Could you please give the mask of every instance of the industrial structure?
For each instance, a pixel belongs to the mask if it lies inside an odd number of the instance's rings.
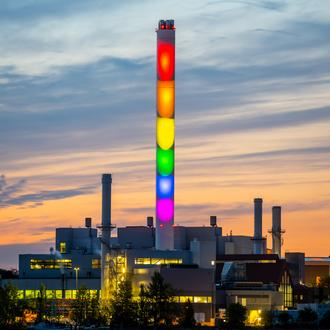
[[[147,285],[156,270],[177,290],[176,303],[183,303],[189,300],[194,304],[195,317],[200,323],[212,321],[229,303],[238,302],[247,307],[250,323],[254,324],[260,317],[260,310],[285,309],[294,307],[294,288],[304,282],[305,255],[287,254],[284,260],[281,255],[282,236],[284,232],[281,227],[281,206],[272,207],[272,251],[268,254],[266,237],[263,236],[262,220],[263,210],[263,198],[254,198],[254,236],[224,235],[215,215],[210,216],[209,226],[186,227],[174,225],[174,193],[175,93],[175,28],[173,20],[160,20],[157,30],[157,105],[156,134],[156,190],[155,227],[152,215],[147,217],[146,225],[136,226],[118,227],[116,236],[110,234],[115,227],[111,218],[111,196],[112,174],[102,174],[102,221],[98,229],[92,227],[92,218],[86,218],[84,228],[57,228],[55,249],[51,249],[49,254],[24,254],[19,256],[19,279],[10,279],[19,289],[22,298],[36,298],[41,284],[45,285],[48,298],[64,301],[75,298],[77,289],[83,285],[87,287],[93,295],[99,296],[106,303],[117,289],[120,282],[129,276],[133,285],[133,296],[138,296],[141,285]],[[310,264],[315,260],[307,260]]]
[[[175,133],[175,124],[174,120],[175,114],[175,28],[173,19],[165,21],[161,20],[158,25],[158,29],[156,29],[157,37],[157,108],[156,131],[156,223],[156,248],[159,250],[173,250],[174,246],[174,237],[173,233],[174,217],[174,162],[175,157],[174,153]]]

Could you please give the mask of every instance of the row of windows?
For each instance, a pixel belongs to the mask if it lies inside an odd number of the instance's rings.
[[[212,303],[212,297],[210,296],[175,296],[174,299],[175,302],[180,303],[185,303],[189,301],[192,303]]]
[[[135,264],[152,265],[172,264],[182,264],[182,259],[178,259],[162,258],[135,258]]]
[[[31,259],[30,262],[30,269],[57,269],[64,268],[68,269],[72,268],[72,260],[70,259],[44,259],[46,260],[38,259]]]
[[[212,303],[212,296],[175,296],[174,301],[178,303],[185,303],[189,301],[192,303]],[[18,299],[32,299],[37,298],[41,296],[40,290],[18,290]],[[63,299],[63,290],[45,290],[45,295],[47,299]],[[76,299],[77,290],[64,290],[64,299]],[[97,297],[99,290],[89,290],[90,297]]]
[[[71,269],[72,267],[72,260],[70,259],[44,259],[46,260],[38,259],[31,259],[30,262],[30,269],[32,270],[47,269],[61,269],[59,268]],[[92,259],[91,266],[94,269],[100,269],[101,267],[101,259]]]
[[[45,290],[45,297],[48,299],[63,299],[61,298],[70,299],[75,299],[76,297],[77,290],[64,290],[64,298],[63,295],[63,291],[61,290]],[[32,299],[37,298],[41,296],[41,294],[40,290],[18,290],[18,298],[21,299]],[[89,290],[89,293],[91,297],[97,297],[98,293],[99,290]]]

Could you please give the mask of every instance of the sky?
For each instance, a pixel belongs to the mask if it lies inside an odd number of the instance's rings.
[[[155,153],[156,27],[159,19],[174,18],[176,25],[176,208],[175,223],[181,225],[208,225],[210,215],[217,215],[224,234],[253,235],[253,198],[262,197],[264,201],[263,235],[267,235],[270,248],[271,206],[281,204],[284,233],[284,251],[303,251],[309,256],[330,256],[330,42],[330,2],[322,0],[282,0],[162,1],[156,0],[132,1],[0,0],[0,15],[0,268],[17,267],[18,253],[46,252],[53,246],[55,227],[83,226],[84,217],[93,217],[93,225],[101,222],[101,173],[113,173],[113,222],[118,226],[145,224],[147,215],[154,215],[155,197]]]

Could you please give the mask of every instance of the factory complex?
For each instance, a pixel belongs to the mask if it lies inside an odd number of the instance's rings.
[[[112,174],[102,174],[102,220],[100,226],[95,226],[91,218],[86,218],[81,228],[56,228],[56,238],[55,245],[48,254],[19,254],[19,274],[17,279],[1,279],[0,285],[10,282],[18,287],[21,298],[28,299],[37,297],[41,284],[45,285],[47,298],[58,302],[59,309],[58,313],[67,313],[68,302],[75,298],[78,289],[83,286],[87,287],[91,294],[105,301],[110,299],[121,281],[129,278],[132,282],[134,297],[138,297],[141,285],[147,285],[155,271],[159,272],[167,282],[171,284],[176,291],[175,301],[180,304],[189,301],[193,303],[196,322],[203,324],[214,324],[214,320],[223,316],[224,311],[229,304],[238,302],[248,309],[248,323],[256,325],[260,324],[261,311],[296,309],[299,304],[321,302],[329,292],[317,293],[314,287],[322,277],[330,275],[330,258],[308,258],[301,252],[282,253],[281,248],[283,243],[282,214],[281,206],[272,206],[271,249],[267,249],[267,241],[263,227],[263,200],[259,197],[254,199],[254,236],[234,235],[223,235],[222,229],[216,215],[209,215],[209,226],[183,226],[175,225],[175,201],[174,197],[175,171],[175,28],[173,20],[161,20],[157,28],[157,53],[156,172],[156,195],[155,216],[146,216],[146,223],[139,226],[114,227],[111,216]]]

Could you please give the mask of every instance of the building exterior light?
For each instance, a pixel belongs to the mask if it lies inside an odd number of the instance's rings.
[[[74,270],[76,274],[75,273],[76,277],[76,290],[78,290],[78,273],[80,269],[79,267],[74,267]]]

